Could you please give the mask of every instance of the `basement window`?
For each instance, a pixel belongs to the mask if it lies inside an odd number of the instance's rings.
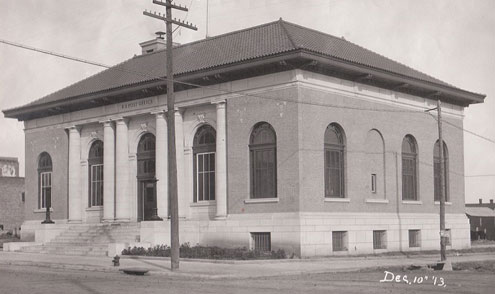
[[[347,239],[347,231],[333,231],[332,234],[332,250],[335,251],[346,251],[348,250]]]
[[[410,248],[415,247],[420,247],[421,240],[420,239],[420,230],[409,230],[409,246]]]
[[[267,232],[258,232],[254,233],[251,233],[251,238],[252,244],[251,249],[258,252],[270,252],[271,250],[271,233]]]
[[[386,243],[387,243],[386,238],[386,231],[384,230],[377,230],[373,231],[373,249],[385,249],[387,248]]]

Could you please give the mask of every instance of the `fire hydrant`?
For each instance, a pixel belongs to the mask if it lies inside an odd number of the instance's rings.
[[[120,266],[120,258],[117,254],[113,259],[112,261],[114,266]]]

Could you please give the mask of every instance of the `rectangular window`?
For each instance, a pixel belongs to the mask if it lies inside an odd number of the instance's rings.
[[[207,153],[200,153],[196,154],[196,197],[197,201],[204,201],[215,200],[215,152],[211,152]]]
[[[420,230],[409,230],[409,247],[420,247],[421,240],[420,239]]]
[[[90,166],[91,170],[90,178],[91,176],[90,185],[90,201],[89,206],[102,206],[103,204],[103,166],[102,164],[99,164]]]
[[[252,198],[276,198],[276,175],[275,152],[275,148],[261,148],[252,150],[252,155],[251,157],[253,169],[252,170],[253,183],[252,190]]]
[[[402,164],[402,186],[403,200],[417,200],[416,187],[416,161],[414,158],[410,158],[403,155]]]
[[[386,238],[386,231],[384,230],[375,230],[377,231],[373,231],[373,249],[385,249],[387,248],[386,243],[387,243]]]
[[[325,188],[326,186],[325,196],[328,197],[344,198],[343,169],[343,152],[340,150],[325,149]]]
[[[377,193],[377,175],[375,174],[371,174],[371,192],[373,193]]]
[[[446,234],[446,243],[445,241],[446,246],[451,246],[451,229],[447,229],[445,230]]]
[[[332,234],[332,247],[333,251],[346,251],[348,250],[347,239],[347,232],[345,231],[333,231]]]
[[[51,204],[51,178],[52,172],[41,172],[40,175],[40,195],[39,208],[42,209],[47,207],[47,204],[50,208]]]
[[[252,243],[252,248],[254,251],[263,252],[270,252],[271,250],[271,234],[268,232],[265,232],[261,233],[251,233]]]

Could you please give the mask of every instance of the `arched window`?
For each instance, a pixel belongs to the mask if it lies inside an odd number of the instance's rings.
[[[96,206],[103,206],[103,184],[104,186],[103,177],[103,143],[100,139],[92,143],[89,153],[88,160],[89,182],[89,194],[88,205],[89,207]]]
[[[277,185],[276,142],[276,134],[271,125],[265,122],[261,122],[256,124],[251,134],[249,148],[250,152],[251,198],[277,198]]]
[[[345,161],[345,145],[344,134],[341,127],[339,125],[332,123],[326,129],[324,139],[324,166],[325,188],[325,197],[340,198],[345,198],[345,182],[344,178],[345,172],[344,173]]]
[[[402,144],[402,200],[418,200],[417,189],[417,145],[415,139],[410,134],[404,137]]]
[[[150,133],[145,133],[141,138],[138,145],[137,159],[138,161],[138,170],[137,175],[141,178],[155,178],[155,147],[156,149],[155,140],[155,136]]]
[[[215,162],[216,140],[216,133],[212,126],[207,125],[203,125],[196,132],[193,143],[193,147],[194,191],[194,202],[203,201],[215,200]]]
[[[45,152],[40,154],[38,164],[38,183],[39,181],[38,188],[38,208],[41,209],[48,207],[51,207],[51,199],[52,177],[52,162],[51,158],[49,154]]]
[[[438,139],[434,146],[434,155],[433,159],[434,163],[434,201],[440,201],[441,194],[440,193],[441,174],[440,173],[440,153],[439,142]],[[444,180],[445,186],[444,184],[445,192],[445,201],[450,201],[449,192],[449,167],[448,150],[444,141],[443,143],[444,168],[445,174]]]

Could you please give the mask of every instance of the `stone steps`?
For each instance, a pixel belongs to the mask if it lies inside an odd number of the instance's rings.
[[[114,224],[74,225],[46,244],[40,245],[29,246],[22,248],[22,252],[28,252],[50,254],[68,255],[89,256],[108,256],[108,243],[129,243],[139,241],[139,224],[135,223],[127,223],[123,224]]]

